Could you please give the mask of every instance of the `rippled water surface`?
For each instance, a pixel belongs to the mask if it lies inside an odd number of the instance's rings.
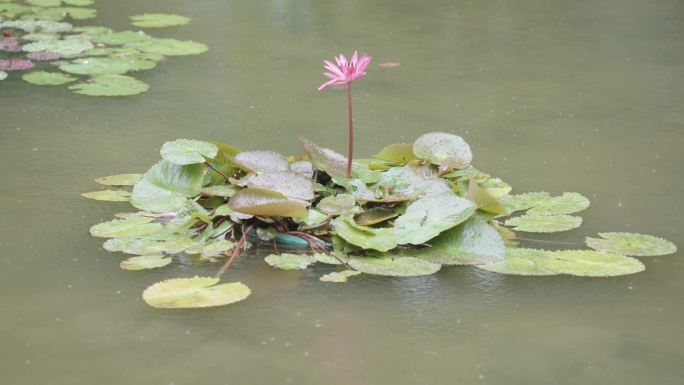
[[[684,373],[684,257],[679,255],[643,259],[648,270],[635,276],[600,279],[561,277],[524,278],[495,275],[470,268],[446,268],[434,276],[408,279],[357,277],[344,286],[319,283],[324,267],[305,272],[275,272],[257,255],[241,259],[227,275],[254,288],[249,300],[232,306],[200,311],[159,311],[146,306],[139,295],[146,286],[162,278],[214,272],[216,267],[177,266],[144,272],[123,272],[118,266],[121,256],[105,252],[87,229],[127,206],[85,200],[78,193],[95,189],[92,178],[116,173],[144,171],[157,157],[162,142],[181,137],[221,140],[244,148],[299,153],[295,137],[302,135],[343,152],[346,145],[344,93],[315,90],[323,79],[320,59],[357,48],[371,53],[375,59],[366,77],[355,84],[358,156],[368,156],[387,143],[412,140],[427,130],[451,130],[465,137],[473,148],[477,167],[505,179],[519,191],[579,191],[592,199],[582,228],[553,237],[566,242],[578,242],[598,231],[639,231],[665,237],[683,246],[682,217],[684,125],[684,4],[680,1],[462,1],[354,0],[336,1],[291,0],[209,1],[98,0],[99,23],[126,30],[128,15],[161,11],[191,16],[191,25],[154,31],[155,35],[202,41],[212,48],[206,55],[169,59],[154,70],[135,75],[152,86],[148,93],[129,98],[90,98],[73,94],[64,87],[43,88],[23,83],[16,75],[0,83],[0,371],[3,384],[165,384],[622,384],[680,384]],[[379,68],[382,62],[402,63],[396,68]]]

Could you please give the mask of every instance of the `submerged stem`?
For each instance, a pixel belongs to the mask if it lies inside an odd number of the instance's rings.
[[[214,171],[221,175],[222,176],[227,180],[229,180],[229,177],[212,165],[211,164],[211,163],[207,161],[205,164],[206,165]]]
[[[247,239],[248,234],[254,227],[253,223],[245,229],[242,233],[242,235],[238,243],[232,253],[230,257],[216,274],[215,277],[221,277],[232,264],[237,257],[241,254],[241,250],[245,243]]]
[[[351,178],[352,163],[353,153],[353,123],[352,104],[351,81],[347,86],[348,106],[348,114],[349,130],[348,153],[348,161],[346,173],[346,178]]]

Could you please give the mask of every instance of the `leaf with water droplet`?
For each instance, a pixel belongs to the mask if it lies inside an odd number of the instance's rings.
[[[244,300],[251,294],[250,288],[240,282],[236,282],[216,285],[220,279],[212,277],[195,277],[191,278],[180,278],[167,280],[156,283],[148,287],[143,293],[143,298],[148,305],[157,308],[173,309],[182,308],[201,308],[225,305]]]
[[[286,158],[282,154],[271,151],[243,151],[234,156],[230,160],[243,170],[256,173],[271,172],[284,172],[289,170],[289,164]]]
[[[470,147],[460,136],[448,133],[440,132],[432,132],[420,136],[414,143],[413,148],[413,152],[418,158],[425,159],[434,164],[451,168],[463,169],[467,167],[472,160],[472,153]]]
[[[103,190],[99,191],[95,191],[80,194],[86,198],[102,201],[121,202],[125,201],[129,201],[131,194],[130,192],[123,190]]]
[[[149,254],[146,255],[131,257],[121,262],[120,265],[121,269],[128,270],[137,270],[152,269],[162,267],[172,263],[173,259],[165,256],[161,254]]]
[[[577,216],[563,215],[549,215],[528,214],[521,216],[506,220],[505,225],[508,226],[513,226],[515,231],[547,233],[566,231],[574,229],[580,226],[582,222],[582,218]]]
[[[255,188],[266,189],[279,192],[289,198],[307,201],[314,198],[313,182],[309,179],[290,171],[279,171],[275,172],[263,172],[257,175],[248,176],[247,183],[248,188]]]
[[[675,244],[662,238],[644,234],[620,232],[606,232],[597,234],[604,239],[586,237],[586,243],[590,248],[610,253],[629,256],[661,256],[675,253],[678,250]]]
[[[183,16],[172,14],[154,13],[152,14],[141,14],[128,17],[131,19],[133,25],[143,28],[159,28],[173,26],[187,25],[190,20],[189,18]]]
[[[348,158],[330,149],[318,146],[314,142],[302,137],[299,140],[301,146],[311,159],[313,164],[317,169],[325,172],[331,176],[336,177],[346,177],[346,173]]]
[[[356,270],[367,274],[389,276],[406,277],[428,275],[433,274],[440,270],[441,266],[440,264],[429,262],[422,259],[407,257],[395,257],[385,256],[383,257],[351,257],[348,262],[349,266]]]
[[[311,264],[316,261],[314,259],[311,255],[296,254],[292,254],[284,253],[282,254],[271,254],[265,258],[265,262],[271,266],[281,269],[286,270],[302,270],[307,268]]]

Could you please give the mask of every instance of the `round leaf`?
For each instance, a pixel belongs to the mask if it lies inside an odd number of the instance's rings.
[[[294,199],[289,199],[281,193],[264,189],[248,188],[239,191],[229,200],[229,207],[233,210],[241,213],[262,216],[304,217],[307,217],[307,212],[308,202]]]
[[[74,74],[83,75],[94,75],[115,74],[120,75],[130,71],[135,71],[153,68],[156,64],[154,62],[142,60],[105,57],[100,58],[96,57],[88,57],[90,58],[77,59],[70,63],[59,66],[62,71]]]
[[[351,257],[348,262],[349,266],[358,271],[365,273],[374,275],[395,276],[403,277],[429,275],[434,273],[441,269],[441,265],[416,258],[408,257],[400,257],[396,258],[390,257],[375,258],[371,257]]]
[[[413,144],[407,143],[400,143],[398,144],[393,144],[385,147],[377,154],[373,157],[380,159],[400,164],[405,164],[412,160],[418,159],[413,152]]]
[[[441,132],[426,133],[420,137],[414,142],[413,149],[413,153],[419,158],[426,159],[435,164],[452,168],[462,169],[467,167],[472,160],[472,153],[468,144],[459,136],[453,134]]]
[[[22,78],[26,82],[37,85],[61,85],[75,81],[77,78],[73,77],[57,72],[35,71],[23,75]]]
[[[184,165],[200,163],[205,163],[205,158],[214,158],[218,152],[218,147],[211,143],[197,140],[181,139],[164,143],[160,151],[162,158],[172,163],[180,165]]]
[[[506,226],[514,226],[514,230],[518,231],[544,233],[548,233],[564,231],[575,229],[581,225],[582,221],[581,217],[565,215],[548,215],[529,214],[509,219],[505,223]]]
[[[71,86],[68,88],[78,94],[94,96],[126,96],[140,94],[150,89],[148,85],[131,77],[119,75],[106,74],[92,77],[87,83],[79,83]]]
[[[128,237],[142,237],[156,233],[163,229],[162,225],[158,223],[149,223],[153,220],[151,218],[137,217],[121,220],[113,220],[95,225],[90,228],[90,234],[95,237],[119,238]]]
[[[352,219],[348,218],[339,217],[332,222],[335,233],[351,244],[367,249],[372,249],[385,252],[392,249],[397,246],[397,242],[394,232],[389,228],[375,228],[356,225]]]
[[[634,233],[616,232],[598,233],[604,239],[586,237],[586,243],[590,248],[610,253],[631,256],[656,256],[672,254],[677,251],[676,245],[662,238],[649,235]]]
[[[35,52],[44,51],[57,53],[64,57],[72,57],[85,51],[93,48],[92,42],[82,39],[66,39],[64,40],[44,40],[30,43],[23,46],[22,49],[26,52]]]
[[[143,28],[158,28],[172,26],[178,26],[187,24],[190,20],[189,18],[179,15],[159,13],[155,13],[153,14],[145,14],[130,16],[133,25]]]
[[[644,270],[645,268],[641,262],[634,258],[590,250],[564,250],[552,252],[547,256],[551,258],[540,259],[539,261],[544,268],[560,273],[580,276],[597,277],[616,276],[636,273]]]
[[[249,172],[259,173],[266,172],[284,172],[289,170],[289,165],[286,158],[281,154],[271,151],[245,151],[239,153],[230,160],[242,169]]]
[[[84,197],[91,199],[102,201],[110,201],[114,202],[123,201],[129,201],[131,194],[130,192],[122,190],[104,190],[100,191],[97,191],[80,194]]]
[[[285,270],[300,270],[305,269],[316,260],[310,255],[292,254],[284,253],[282,254],[271,254],[265,258],[265,262],[271,266]]]
[[[125,260],[120,263],[120,267],[125,270],[140,270],[157,268],[165,266],[173,262],[172,258],[166,257],[161,254],[150,254],[141,256],[131,257]]]
[[[505,258],[499,261],[488,264],[484,264],[476,265],[477,268],[501,274],[539,276],[560,274],[558,272],[551,270],[544,265],[544,259],[548,258],[549,251],[523,248],[507,248],[505,254]]]
[[[211,277],[196,277],[191,278],[180,278],[163,281],[154,284],[148,287],[143,293],[143,298],[148,305],[157,308],[171,309],[182,308],[201,308],[226,305],[243,300],[251,294],[250,288],[240,282],[229,283],[216,285],[220,279]]]
[[[204,44],[192,41],[182,41],[174,39],[166,39],[152,38],[148,40],[127,44],[127,46],[144,52],[160,54],[166,56],[194,55],[203,53],[208,51],[209,48]]]
[[[361,274],[360,271],[349,270],[345,270],[341,272],[332,272],[320,277],[320,281],[325,282],[333,282],[338,283],[347,282],[348,278],[349,277]]]
[[[320,147],[313,142],[305,138],[300,138],[299,140],[301,146],[311,159],[313,164],[317,169],[325,172],[334,177],[346,177],[346,171],[348,162],[348,158],[328,148]]]
[[[312,200],[314,197],[313,182],[309,179],[290,171],[282,172],[264,172],[260,174],[250,176],[247,181],[248,188],[257,188],[266,189],[279,192],[289,198],[303,200]]]
[[[155,212],[171,212],[179,210],[185,203],[188,198],[197,196],[200,192],[206,171],[203,165],[198,164],[181,166],[162,160],[147,171],[139,182],[134,187],[131,200],[133,206],[140,209]]]

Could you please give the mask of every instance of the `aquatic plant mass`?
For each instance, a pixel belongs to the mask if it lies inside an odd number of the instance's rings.
[[[433,132],[419,136],[414,143],[389,144],[370,159],[354,159],[350,178],[346,175],[348,158],[301,137],[302,156],[287,156],[271,151],[243,151],[224,143],[182,139],[163,143],[160,161],[143,174],[121,174],[96,179],[99,184],[116,187],[82,194],[89,198],[103,201],[128,202],[139,211],[116,214],[117,218],[91,227],[92,236],[109,238],[104,244],[105,250],[132,255],[121,262],[121,268],[131,270],[162,268],[180,259],[199,264],[216,264],[216,275],[168,279],[151,285],[142,295],[147,304],[159,308],[193,308],[226,305],[249,297],[250,289],[241,282],[219,283],[235,259],[256,243],[274,249],[263,262],[281,270],[331,270],[320,266],[332,265],[336,270],[320,276],[322,282],[345,282],[362,274],[403,277],[433,274],[446,266],[468,265],[495,273],[526,276],[569,275],[588,277],[607,277],[638,273],[646,268],[636,257],[673,254],[677,246],[656,236],[609,231],[586,239],[586,250],[549,250],[518,247],[518,232],[547,233],[573,230],[583,223],[577,213],[589,207],[589,200],[579,193],[568,192],[555,196],[545,192],[511,194],[512,186],[473,167],[470,147],[460,136],[444,132]]]
[[[0,30],[2,34],[0,45],[0,81],[7,79],[10,72],[23,72],[22,79],[31,84],[45,86],[54,86],[70,84],[67,88],[78,94],[93,96],[124,96],[140,94],[150,89],[147,84],[131,76],[130,73],[154,68],[168,56],[193,55],[204,53],[209,49],[205,44],[193,41],[168,38],[156,38],[140,30],[115,31],[104,26],[75,25],[83,20],[95,18],[98,12],[91,7],[95,0],[28,0],[24,1],[0,0]],[[138,28],[157,28],[186,25],[190,20],[185,16],[156,13],[130,16],[131,23]]]

